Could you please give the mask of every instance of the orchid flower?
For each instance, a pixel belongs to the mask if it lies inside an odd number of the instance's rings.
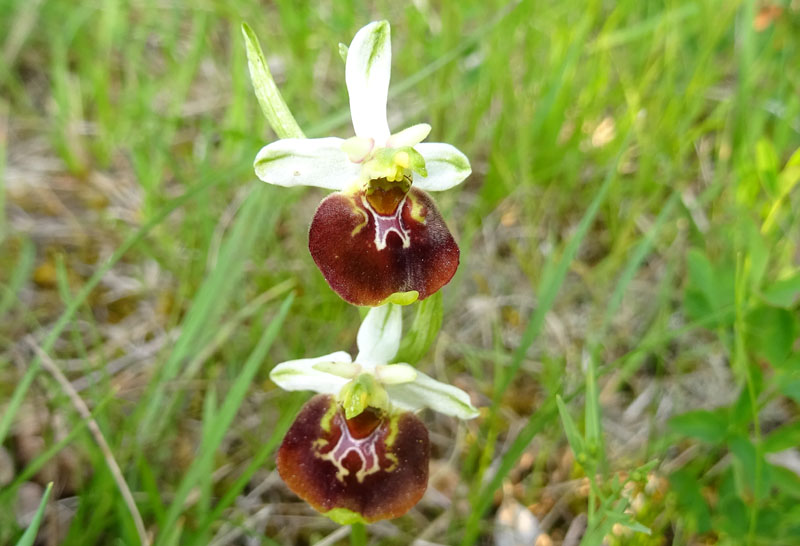
[[[340,351],[319,357],[284,362],[273,368],[269,377],[284,390],[311,390],[320,393],[305,405],[287,433],[279,450],[277,460],[279,473],[287,485],[314,508],[340,523],[368,522],[397,517],[405,513],[419,501],[427,486],[429,454],[430,450],[427,429],[414,412],[426,408],[464,419],[470,419],[479,415],[465,391],[436,380],[404,363],[391,363],[399,348],[402,329],[401,307],[392,304],[370,309],[357,334],[358,354],[354,362],[347,352]]]
[[[377,306],[387,302],[408,303],[428,297],[450,281],[459,264],[459,249],[431,198],[425,191],[446,190],[462,182],[471,172],[470,162],[458,149],[446,143],[422,143],[432,128],[427,124],[418,124],[394,133],[390,133],[386,113],[391,63],[390,25],[385,20],[369,23],[358,31],[346,52],[345,75],[355,136],[346,140],[334,137],[311,139],[286,138],[269,144],[258,152],[254,165],[257,176],[265,182],[283,186],[315,186],[337,191],[320,202],[309,231],[309,247],[312,257],[328,283],[344,300],[356,305]]]

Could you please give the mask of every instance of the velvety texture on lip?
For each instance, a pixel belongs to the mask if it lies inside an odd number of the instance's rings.
[[[393,200],[385,195],[358,193],[333,193],[321,202],[316,212],[309,231],[309,250],[315,262],[332,289],[351,305],[378,306],[394,293],[418,291],[420,300],[428,297],[447,284],[455,273],[459,263],[459,249],[434,203],[427,193],[412,186],[409,192],[399,200]],[[396,209],[392,210],[393,202],[397,202]]]
[[[277,465],[280,475],[289,488],[320,512],[325,513],[344,509],[359,515],[368,522],[399,517],[404,514],[420,500],[427,487],[430,448],[427,430],[422,422],[410,412],[388,417],[369,409],[348,423],[331,395],[317,395],[305,404],[286,435],[278,452]]]

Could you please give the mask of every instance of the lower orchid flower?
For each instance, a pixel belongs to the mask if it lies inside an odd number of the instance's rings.
[[[259,150],[254,165],[257,176],[266,182],[283,186],[306,185],[338,190],[320,202],[309,231],[309,249],[316,264],[331,287],[345,300],[356,305],[378,306],[389,301],[408,303],[428,297],[450,281],[459,264],[459,249],[431,198],[424,190],[437,191],[448,189],[462,182],[472,172],[468,159],[452,145],[441,143],[422,143],[432,128],[426,124],[418,124],[393,134],[389,130],[386,113],[391,61],[390,27],[387,21],[372,22],[359,30],[346,52],[346,78],[355,137],[346,140],[332,137],[313,139],[287,138],[272,143]]]
[[[467,393],[455,387],[435,380],[404,363],[389,364],[398,351],[402,329],[401,307],[391,304],[371,309],[360,327],[357,338],[359,352],[354,362],[348,353],[342,351],[319,357],[281,363],[271,371],[270,378],[284,390],[311,390],[320,393],[305,405],[287,433],[278,452],[277,465],[279,473],[290,489],[316,509],[340,524],[365,523],[402,516],[420,500],[427,486],[430,449],[427,428],[413,412],[425,407],[464,419],[471,419],[479,415]]]

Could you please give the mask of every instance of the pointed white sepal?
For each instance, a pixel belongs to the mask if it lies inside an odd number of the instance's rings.
[[[442,191],[453,187],[459,184],[472,173],[469,161],[465,155],[453,146],[445,143],[420,143],[414,147],[424,158],[427,171],[427,177],[415,176],[413,182],[414,186],[427,191]]]
[[[417,372],[417,376],[414,381],[395,385],[386,385],[386,390],[393,405],[401,409],[412,411],[429,408],[435,411],[462,419],[471,419],[479,416],[479,411],[472,405],[468,393],[454,386],[440,382],[421,372]]]
[[[255,172],[260,179],[271,184],[290,187],[299,185],[320,187],[335,190],[342,190],[359,177],[360,166],[350,161],[342,148],[343,140],[335,137],[314,139],[282,139],[265,146],[258,152],[254,164]]]
[[[284,362],[274,367],[270,372],[269,376],[271,380],[286,391],[309,390],[324,394],[331,394],[336,395],[349,380],[338,375],[324,371],[326,364],[348,364],[352,363],[351,356],[346,352],[340,351],[334,353],[315,358],[302,359]]]

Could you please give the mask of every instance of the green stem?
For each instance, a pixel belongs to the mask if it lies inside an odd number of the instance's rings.
[[[366,546],[367,541],[366,530],[366,526],[362,523],[355,523],[351,525],[351,529],[350,538],[351,546]]]
[[[744,376],[751,407],[751,413],[754,435],[755,459],[754,480],[752,493],[753,497],[749,507],[747,544],[755,544],[755,538],[759,514],[760,488],[761,490],[763,449],[758,404],[758,396],[754,382],[751,365],[747,354],[745,340],[745,309],[747,302],[747,283],[749,276],[751,262],[750,257],[739,254],[737,258],[735,284],[735,297],[736,315],[734,327],[734,365]]]

